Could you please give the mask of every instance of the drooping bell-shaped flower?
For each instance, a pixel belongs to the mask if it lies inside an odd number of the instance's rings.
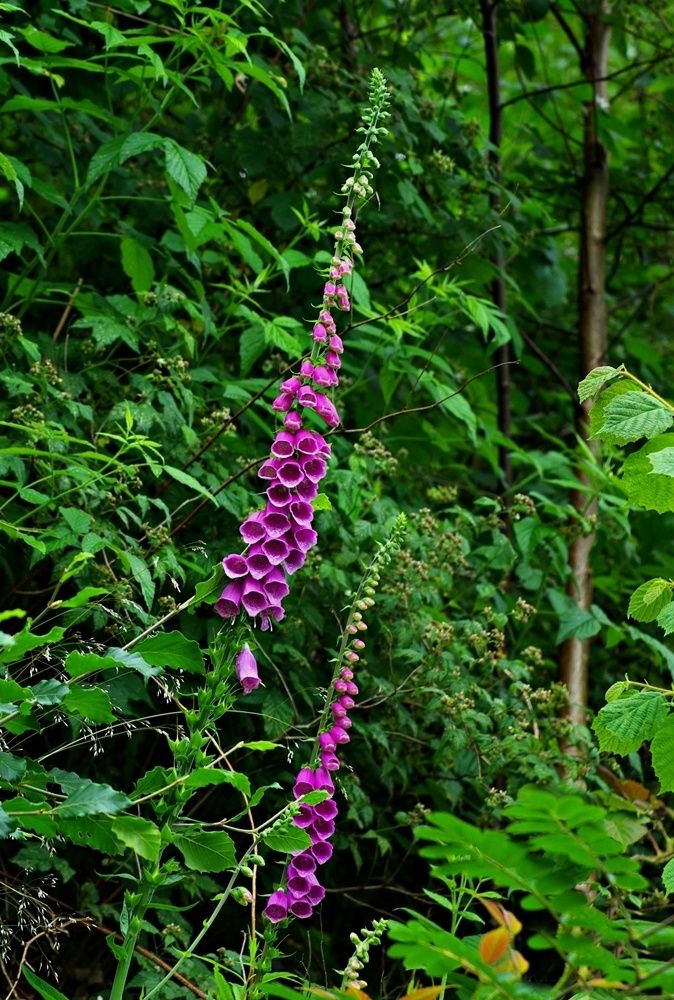
[[[237,678],[243,690],[244,695],[248,694],[255,690],[261,682],[258,673],[258,669],[256,660],[250,649],[248,643],[244,645],[236,657],[235,666],[235,670]]]

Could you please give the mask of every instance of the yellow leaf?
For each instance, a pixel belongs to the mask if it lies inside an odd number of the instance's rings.
[[[518,951],[511,949],[508,954],[507,960],[494,966],[494,970],[498,972],[508,971],[517,973],[518,976],[521,976],[528,971],[530,963]]]
[[[595,986],[614,989],[627,989],[630,987],[625,982],[609,980],[599,977],[601,978],[594,978],[587,981],[587,985]]]
[[[405,995],[401,1000],[434,1000],[446,990],[446,987],[440,986],[432,986],[418,989]]]
[[[497,923],[508,930],[510,937],[513,938],[522,930],[522,924],[512,913],[508,911],[493,900],[488,898],[478,896],[477,897]]]
[[[348,995],[353,997],[357,1000],[370,1000],[370,997],[364,992],[351,986],[347,986],[346,991],[345,991]]]
[[[493,965],[501,960],[508,952],[510,945],[510,936],[505,927],[500,927],[486,933],[481,937],[478,950],[481,958],[489,965]]]
[[[260,179],[251,184],[247,192],[249,200],[253,206],[264,198],[268,190],[268,182],[264,179]]]

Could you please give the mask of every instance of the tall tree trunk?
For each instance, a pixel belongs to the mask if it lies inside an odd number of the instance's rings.
[[[580,258],[578,296],[580,352],[580,378],[585,377],[593,368],[606,363],[607,343],[607,319],[605,295],[605,239],[609,182],[608,155],[597,134],[597,109],[606,103],[606,78],[610,35],[608,0],[589,0],[585,13],[585,35],[581,69],[593,88],[593,100],[584,105],[584,165],[581,198]],[[559,677],[568,689],[568,716],[575,725],[585,724],[588,684],[589,640],[570,638],[560,646]],[[592,531],[582,534],[571,544],[569,562],[572,575],[568,592],[584,610],[590,610],[593,594],[592,568],[589,560],[596,535]],[[586,518],[592,519],[597,514],[597,500],[581,490],[573,490],[570,498],[574,508]],[[596,443],[588,441],[588,403],[578,407],[577,432],[592,452],[596,452]],[[577,478],[585,486],[590,486],[582,471],[576,471]]]
[[[497,14],[498,0],[480,0],[480,5],[487,77],[489,116],[489,139],[491,146],[489,157],[494,183],[490,198],[490,206],[496,215],[501,207],[500,183],[501,179],[501,164],[500,151],[502,135],[502,117],[498,55]],[[510,396],[509,346],[507,342],[496,350],[495,359],[498,366],[496,370],[496,390],[499,430],[506,437],[510,436],[511,411]],[[496,269],[496,275],[491,285],[492,300],[499,310],[505,311],[504,255],[500,240],[496,237],[496,253],[492,259]],[[509,448],[502,444],[499,449],[499,462],[506,489],[510,487],[512,480],[511,457]]]

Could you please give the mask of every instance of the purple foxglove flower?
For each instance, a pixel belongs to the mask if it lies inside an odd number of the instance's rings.
[[[350,740],[349,734],[341,727],[336,725],[331,728],[329,732],[335,744],[340,745],[347,744]]]
[[[337,286],[331,281],[327,281],[324,287],[324,294],[326,297],[333,296],[337,293]]]
[[[340,676],[347,681],[351,681],[354,675],[352,670],[348,667],[344,667],[340,672]]]
[[[333,851],[333,845],[328,841],[320,841],[313,844],[309,849],[317,864],[321,865],[327,862],[331,858]]]
[[[348,694],[344,694],[339,698],[339,702],[347,711],[354,707],[355,703],[353,698]]]
[[[329,311],[325,310],[320,315],[320,320],[322,324],[324,324],[326,330],[328,334],[334,334],[336,331],[336,326],[333,317]]]
[[[281,459],[292,457],[295,450],[295,435],[287,431],[279,431],[273,441],[271,447],[271,451],[274,456]]]
[[[276,604],[283,600],[289,592],[289,588],[283,571],[278,565],[272,567],[262,581],[265,590],[269,598],[270,603]]]
[[[276,923],[286,918],[288,914],[288,909],[291,899],[289,895],[283,890],[278,890],[272,893],[263,912],[265,917],[272,923]]]
[[[267,609],[269,605],[269,600],[263,588],[261,583],[249,577],[244,584],[242,599],[241,603],[250,616],[254,616]]]
[[[346,288],[342,283],[335,289],[335,294],[338,296],[345,296],[349,294]]]
[[[334,784],[332,779],[327,771],[321,767],[318,767],[314,773],[315,786],[316,790],[326,791],[333,795],[334,792]]]
[[[309,359],[305,359],[302,363],[300,369],[300,376],[307,378],[311,378],[313,374],[314,370],[314,365]]]
[[[334,404],[323,394],[317,393],[317,401],[315,409],[317,414],[322,417],[328,426],[335,427],[339,425],[340,419]]]
[[[281,538],[270,538],[261,545],[261,549],[268,559],[272,566],[279,566],[287,556],[289,549],[288,544]]]
[[[338,812],[338,807],[334,800],[335,799],[327,799],[322,802],[317,804],[314,808],[316,815],[328,820],[334,819]]]
[[[296,546],[303,552],[306,552],[316,544],[318,538],[317,534],[313,529],[305,528],[299,528],[294,531],[293,535]]]
[[[304,564],[306,560],[306,554],[298,549],[291,548],[288,555],[284,561],[284,563],[287,573],[291,575],[301,568]]]
[[[333,683],[334,690],[340,693],[347,693],[347,682],[342,679],[336,679]]]
[[[244,645],[236,657],[235,666],[235,670],[237,678],[243,690],[244,695],[249,694],[259,686],[260,681],[257,664],[254,656],[250,650],[248,643]]]
[[[293,855],[292,862],[293,867],[297,872],[305,875],[313,873],[316,867],[316,862],[308,849]]]
[[[336,746],[336,742],[330,732],[324,732],[319,735],[319,745],[323,751],[334,753]]]
[[[344,717],[347,715],[347,711],[345,707],[339,704],[339,702],[336,702],[332,705],[331,710],[334,718],[337,723]]]
[[[315,432],[305,429],[297,433],[295,440],[295,447],[302,455],[309,456],[313,456],[318,452],[320,445],[324,440]]]
[[[283,382],[280,387],[283,393],[290,393],[291,395],[295,395],[302,385],[300,378],[296,376],[293,376]]]
[[[258,477],[264,480],[276,480],[278,477],[277,471],[279,460],[274,458],[268,460],[262,465],[258,471]]]
[[[307,901],[313,906],[318,905],[323,899],[325,895],[325,888],[319,884],[315,879],[313,883],[310,887],[306,897]]]
[[[296,917],[300,919],[305,919],[311,916],[314,909],[309,901],[305,899],[295,899],[289,906],[289,912]]]
[[[300,483],[299,483],[296,489],[296,493],[299,499],[309,503],[318,495],[318,486],[314,483],[307,479]]]
[[[249,569],[246,558],[238,554],[232,554],[223,559],[222,563],[225,573],[230,579],[234,579],[244,577],[248,575]]]
[[[352,726],[352,721],[347,715],[342,717],[339,721],[339,726],[344,730],[349,730]]]
[[[337,299],[337,307],[344,311],[349,311],[350,307],[350,300],[348,295],[340,295]]]
[[[260,614],[260,629],[263,631],[271,630],[273,621],[279,622],[285,617],[285,610],[280,606],[270,605],[265,611]]]
[[[328,336],[328,332],[325,327],[323,323],[316,323],[313,328],[312,333],[312,337],[315,342],[321,343],[326,341]]]
[[[337,370],[340,368],[342,363],[338,353],[330,350],[326,352],[325,361],[327,366]]]
[[[261,581],[271,569],[271,565],[268,558],[263,552],[260,545],[251,546],[247,560],[250,577],[256,581]]]
[[[292,409],[286,416],[284,422],[285,427],[290,431],[298,431],[302,426],[302,419],[300,413]]]
[[[340,769],[340,762],[336,755],[332,752],[324,751],[320,758],[322,767],[329,771],[335,771]]]
[[[264,510],[261,521],[267,539],[281,538],[290,528],[291,524],[287,515],[283,510]]]
[[[339,280],[342,273],[339,267],[335,267],[330,269],[330,277],[333,279]]]
[[[335,352],[339,354],[343,353],[344,348],[342,339],[338,335],[334,335],[330,337],[329,346],[330,350]]]
[[[241,604],[243,593],[243,580],[237,580],[227,585],[215,605],[216,611],[222,618],[233,617],[239,614],[241,608]]]
[[[294,395],[288,392],[284,392],[277,396],[272,403],[272,409],[278,413],[289,411],[294,401]]]
[[[303,387],[298,391],[297,400],[299,405],[310,408],[314,408],[316,403],[316,392],[308,385]]]
[[[289,504],[293,498],[293,495],[288,488],[280,483],[275,483],[266,490],[266,494],[271,503],[278,507],[283,507]]]
[[[308,893],[311,883],[307,877],[301,874],[293,872],[292,863],[287,870],[287,889],[294,898],[302,898]]]
[[[305,478],[305,474],[299,463],[291,459],[287,459],[279,462],[277,472],[279,482],[284,486],[290,488],[294,488]]]
[[[288,510],[291,518],[301,526],[310,526],[314,516],[314,510],[310,503],[300,500],[295,500],[289,504]]]
[[[335,829],[335,824],[334,820],[330,820],[324,819],[317,815],[313,824],[308,830],[309,835],[313,843],[323,840],[326,840],[333,836]]]
[[[347,682],[346,694],[353,696],[358,695],[359,690],[356,684],[351,681]]]
[[[314,483],[320,482],[325,476],[327,470],[327,466],[324,459],[315,457],[301,459],[301,466],[305,477]]]
[[[260,511],[248,517],[239,528],[239,532],[247,543],[254,543],[265,537],[265,529],[261,522],[264,513]]]
[[[304,795],[316,790],[316,774],[311,768],[302,768],[299,772],[297,776],[293,791],[296,798],[300,798]]]
[[[331,447],[325,440],[322,436],[318,435],[316,437],[320,438],[319,443],[319,448],[318,455],[326,460],[330,457],[331,453]]]
[[[306,828],[311,827],[315,819],[314,808],[307,805],[303,804],[300,807],[300,812],[293,817],[293,824],[300,828]]]
[[[320,388],[330,387],[332,385],[331,370],[323,366],[319,365],[314,369],[313,376],[313,380],[315,385]]]

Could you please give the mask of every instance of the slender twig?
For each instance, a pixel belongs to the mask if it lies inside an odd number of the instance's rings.
[[[77,296],[83,284],[84,279],[80,277],[74,290],[63,312],[52,337],[51,344],[55,343],[69,316],[75,299]]]

